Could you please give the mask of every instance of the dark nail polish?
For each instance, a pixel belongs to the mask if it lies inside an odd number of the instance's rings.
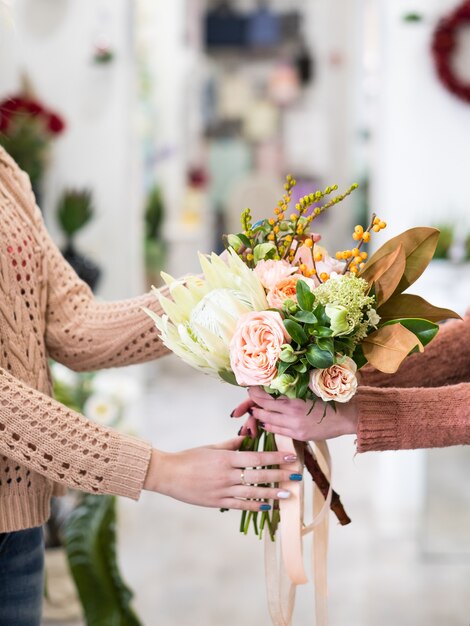
[[[253,416],[253,408],[249,408],[247,411],[247,413],[251,416]]]
[[[231,412],[230,417],[233,418],[234,418],[235,409]]]
[[[238,436],[240,436],[242,433],[243,427],[241,427],[238,432]]]
[[[252,433],[251,429],[248,427],[246,430],[249,437],[252,437],[253,436]]]
[[[267,511],[271,510],[271,505],[267,504],[262,504],[260,507],[260,511]]]
[[[294,473],[295,474],[291,474],[289,478],[290,478],[291,481],[302,481],[302,474]]]

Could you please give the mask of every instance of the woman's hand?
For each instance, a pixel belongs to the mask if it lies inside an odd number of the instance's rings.
[[[157,450],[153,450],[144,489],[160,493],[190,504],[208,507],[232,509],[242,509],[252,511],[269,510],[270,505],[266,504],[266,500],[284,499],[290,497],[290,492],[274,488],[258,487],[257,484],[276,483],[301,480],[296,457],[288,452],[238,452],[244,437],[239,437],[223,444],[197,448],[175,453],[168,453]],[[255,469],[260,467],[290,464],[293,469]]]
[[[300,441],[323,440],[357,432],[357,404],[354,398],[349,402],[342,404],[336,403],[336,413],[329,405],[325,417],[323,401],[317,401],[313,410],[311,402],[306,402],[302,400],[282,398],[275,399],[260,387],[250,387],[249,394],[251,402],[246,401],[234,410],[233,417],[239,417],[248,412],[250,415],[242,430],[253,429],[252,420],[257,419],[266,431],[286,436]]]

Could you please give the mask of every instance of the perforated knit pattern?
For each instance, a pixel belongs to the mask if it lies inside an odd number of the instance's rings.
[[[87,286],[80,281],[49,237],[35,203],[28,179],[16,166],[9,156],[0,147],[0,533],[43,524],[49,513],[49,500],[57,484],[81,489],[91,493],[108,493],[138,498],[145,479],[151,452],[150,444],[95,424],[51,399],[51,383],[47,360],[49,356],[75,370],[89,370],[135,363],[157,358],[167,352],[158,337],[152,321],[141,310],[142,305],[157,310],[155,298],[150,294],[134,299],[112,303],[98,303]]]
[[[362,375],[363,387],[358,388],[359,416],[357,447],[359,451],[388,450],[440,447],[470,443],[470,315],[462,321],[447,322],[440,331],[438,337],[426,348],[424,353],[410,356],[395,375],[388,375],[365,369]]]

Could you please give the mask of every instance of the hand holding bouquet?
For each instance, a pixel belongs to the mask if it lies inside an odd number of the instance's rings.
[[[369,259],[366,247],[372,236],[385,228],[386,224],[373,214],[369,225],[354,227],[352,249],[338,251],[332,256],[319,243],[322,237],[312,230],[314,220],[325,211],[342,201],[355,189],[355,184],[343,194],[335,196],[337,185],[303,197],[288,216],[295,180],[288,175],[284,195],[272,216],[253,225],[249,209],[242,213],[242,232],[226,236],[227,252],[221,257],[199,255],[204,277],[190,276],[182,282],[163,274],[171,299],[155,292],[165,313],[161,318],[150,312],[166,346],[193,367],[243,387],[260,386],[275,398],[282,396],[324,406],[324,417],[328,406],[347,402],[356,394],[358,369],[368,363],[380,371],[394,373],[410,353],[423,349],[438,333],[437,321],[458,316],[452,311],[435,307],[418,296],[403,293],[423,272],[432,258],[440,232],[432,228],[413,228],[390,240]],[[330,487],[308,444],[297,442],[297,449],[324,496],[328,498],[341,523],[350,522],[335,494],[331,495]],[[252,521],[256,533],[261,535],[266,525],[273,540],[280,520],[279,508],[269,512],[243,513],[241,527],[245,533]],[[244,450],[276,450],[276,437],[262,428],[244,441]]]

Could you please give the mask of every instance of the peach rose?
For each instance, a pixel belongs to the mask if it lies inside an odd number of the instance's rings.
[[[335,364],[326,369],[316,369],[311,372],[309,386],[313,393],[325,401],[329,401],[333,400],[342,403],[347,403],[355,394],[358,386],[356,375],[357,367],[354,361],[347,356],[342,363]]]
[[[267,386],[277,376],[277,365],[281,351],[281,346],[289,342],[290,338],[284,327],[280,313],[269,311],[261,312],[249,312],[242,316],[239,320],[233,337],[230,344],[230,352],[231,366],[238,383],[243,386]]]
[[[274,288],[277,283],[298,271],[298,268],[292,266],[286,261],[282,260],[278,261],[272,260],[260,261],[256,266],[254,270],[255,273],[258,277],[264,288],[269,290]]]
[[[282,308],[284,301],[290,299],[297,303],[296,286],[298,281],[303,280],[312,290],[316,287],[314,281],[299,274],[295,274],[283,279],[276,284],[272,289],[268,291],[267,298],[270,307],[275,308]]]

